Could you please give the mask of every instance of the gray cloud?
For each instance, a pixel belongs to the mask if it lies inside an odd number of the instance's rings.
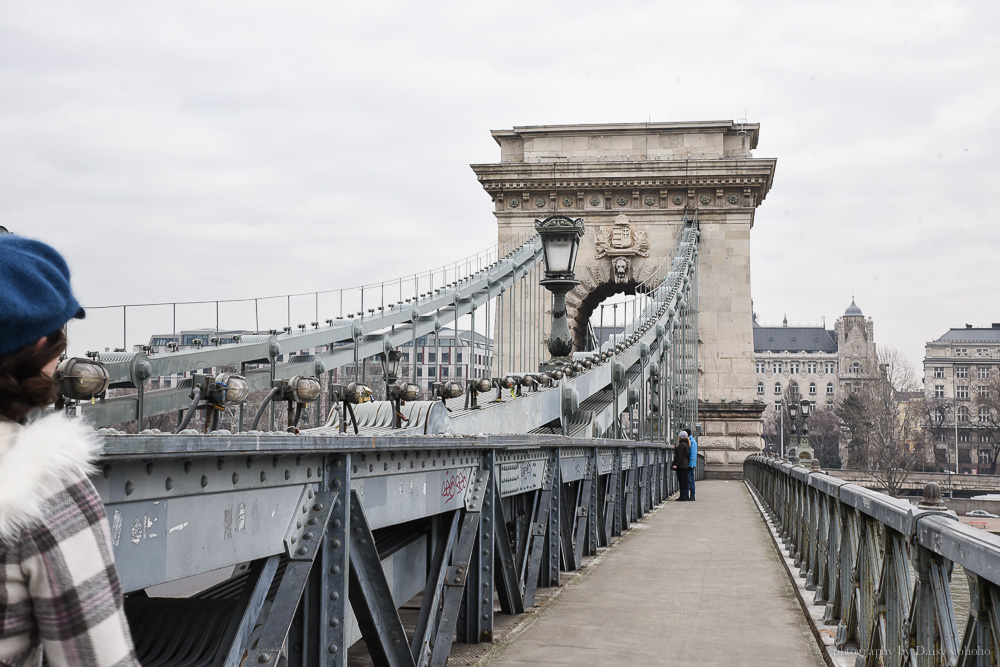
[[[530,124],[728,119],[744,115],[762,124],[758,155],[779,158],[774,188],[758,211],[753,238],[753,294],[760,321],[829,322],[845,310],[853,293],[864,312],[875,319],[877,340],[920,362],[923,344],[952,326],[1000,320],[993,268],[1000,234],[991,200],[998,178],[995,120],[1000,114],[998,10],[992,2],[827,4],[711,2],[688,6],[648,2],[506,3],[502,8],[485,3],[204,3],[138,4],[119,1],[87,6],[54,2],[12,4],[0,16],[0,224],[54,243],[69,256],[82,299],[91,304],[249,297],[347,286],[415,272],[471,254],[496,239],[491,206],[467,164],[499,159],[488,130]],[[80,337],[119,336],[111,314],[95,313]]]

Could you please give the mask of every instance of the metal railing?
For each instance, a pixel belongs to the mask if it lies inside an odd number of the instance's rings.
[[[825,605],[823,623],[836,627],[836,650],[856,654],[856,665],[996,665],[1000,654],[1000,537],[961,524],[940,503],[940,492],[934,484],[919,506],[780,460],[756,454],[744,462],[744,475],[779,532],[809,590],[815,590],[814,604]],[[959,635],[952,579],[955,567],[960,565],[967,576],[970,602],[964,634]]]
[[[518,614],[534,604],[537,587],[559,586],[560,571],[571,571],[677,490],[671,471],[672,448],[648,443],[535,435],[466,437],[394,436],[380,438],[224,435],[106,436],[98,472],[92,476],[110,519],[113,549],[127,596],[126,608],[142,664],[346,665],[348,648],[362,637],[376,665],[445,665],[453,642],[490,642],[494,636],[494,594],[503,614]],[[397,609],[423,592],[417,623],[404,626]],[[206,590],[162,592],[160,586],[191,586],[192,577],[211,577],[220,582]],[[703,457],[699,457],[698,478],[703,476]]]

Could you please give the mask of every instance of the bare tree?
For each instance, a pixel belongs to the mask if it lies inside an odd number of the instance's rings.
[[[980,380],[975,387],[976,394],[974,402],[975,414],[971,416],[975,420],[980,438],[980,451],[989,446],[990,452],[989,474],[997,474],[997,461],[1000,454],[1000,374],[991,371],[987,379]]]
[[[816,457],[823,468],[838,468],[842,467],[839,448],[841,435],[840,421],[834,411],[823,409],[814,410],[808,420],[809,428],[809,441]]]
[[[906,393],[917,389],[916,377],[912,366],[900,352],[890,348],[884,348],[879,351],[877,372],[869,371],[870,381],[865,382],[840,402],[837,412],[850,439],[849,451],[859,460],[849,459],[852,467],[862,468],[891,495],[897,496],[918,458],[918,454],[912,444],[920,438],[919,430],[922,417],[919,411],[907,409],[903,405],[907,397]]]

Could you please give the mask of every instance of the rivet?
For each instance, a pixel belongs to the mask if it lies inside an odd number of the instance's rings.
[[[134,491],[134,485],[131,481],[127,481],[125,485],[125,489],[126,495],[131,495]]]
[[[317,503],[312,506],[313,511],[314,511],[318,512],[323,510],[325,506],[321,503]]]
[[[306,531],[302,536],[304,540],[311,540],[315,537],[314,536],[313,532],[310,531]]]
[[[296,553],[299,555],[305,555],[308,553],[308,549],[304,546],[303,546],[298,549]]]
[[[258,658],[258,662],[261,663],[266,663],[270,660],[270,656],[267,654],[261,654]]]
[[[339,575],[341,571],[340,566],[338,565],[333,565],[330,569],[330,574],[335,575]]]
[[[339,592],[335,591],[331,591],[329,595],[329,597],[331,601],[335,601],[339,600]]]
[[[336,654],[339,650],[339,646],[336,644],[330,644],[328,647],[328,651],[332,654]]]
[[[318,519],[315,517],[313,517],[309,519],[307,523],[312,526],[314,526],[318,523]]]
[[[339,549],[341,546],[341,542],[339,539],[335,539],[331,541],[330,546],[335,549]]]
[[[232,482],[234,485],[239,483],[239,476],[235,471],[232,475]]]
[[[174,485],[172,478],[168,477],[167,477],[165,481],[165,487],[168,491],[172,489]]]
[[[267,479],[267,472],[265,471],[261,471],[260,476],[260,481],[264,483]]]
[[[334,628],[339,627],[340,624],[339,619],[335,618],[331,618],[329,621],[329,625]]]
[[[201,486],[203,487],[207,487],[209,482],[208,477],[204,475],[201,478]]]

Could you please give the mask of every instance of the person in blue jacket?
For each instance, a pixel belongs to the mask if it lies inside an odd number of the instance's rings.
[[[697,450],[698,444],[694,436],[687,433],[687,431],[682,430],[679,434],[679,438],[687,438],[690,443],[690,455],[689,466],[687,470],[688,478],[688,501],[695,501],[695,474],[697,462]]]

